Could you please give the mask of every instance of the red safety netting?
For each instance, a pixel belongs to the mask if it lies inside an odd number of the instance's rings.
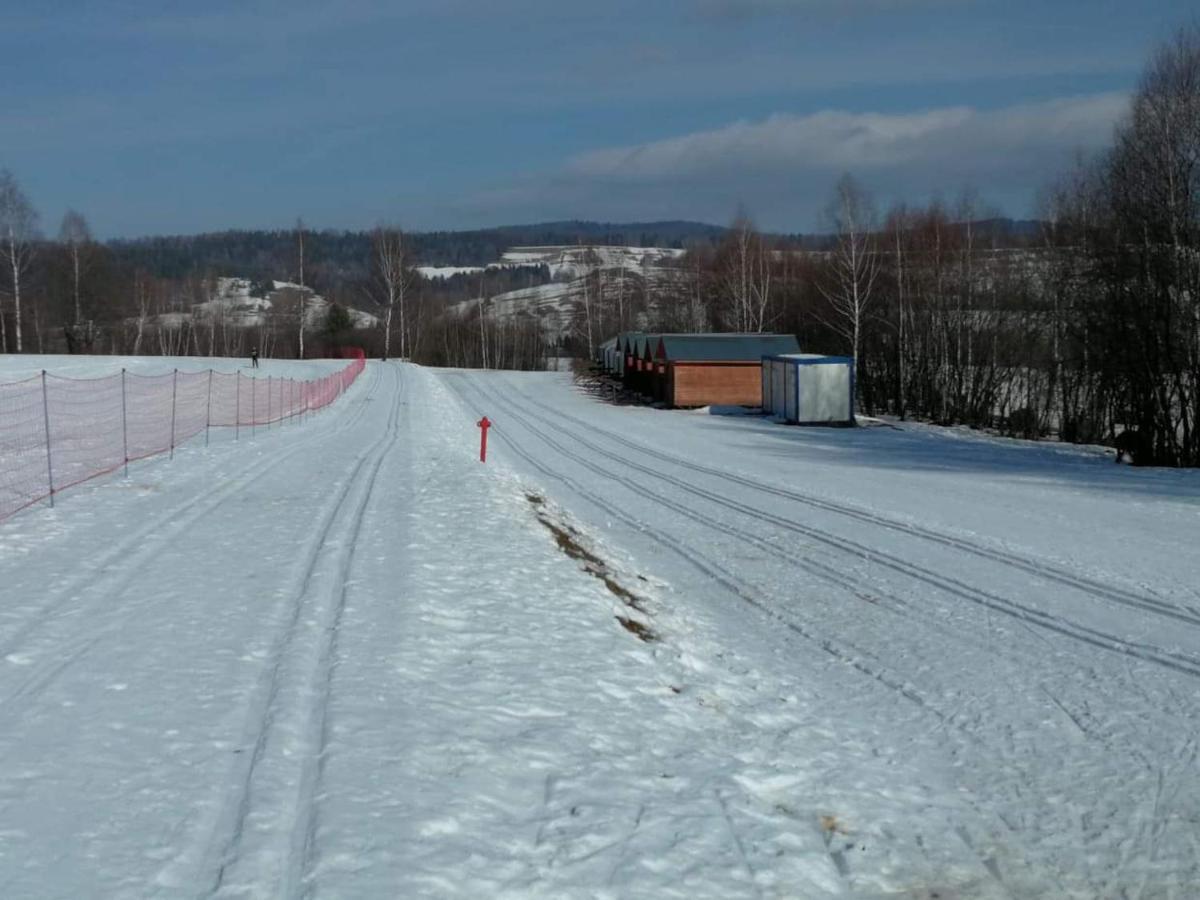
[[[72,486],[120,468],[129,462],[169,451],[211,427],[253,427],[277,422],[330,405],[351,385],[366,366],[360,351],[344,369],[320,379],[256,378],[207,370],[143,376],[125,372],[98,379],[72,379],[45,374],[24,381],[0,384],[0,520]]]

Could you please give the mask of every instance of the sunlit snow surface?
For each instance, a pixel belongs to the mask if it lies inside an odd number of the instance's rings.
[[[436,371],[374,362],[337,405],[303,422],[185,449],[62,496],[56,509],[31,508],[0,527],[0,893],[7,896],[631,897],[1193,897],[1198,882],[1196,744],[1200,674],[1200,477],[1117,466],[1099,451],[1024,444],[917,426],[807,431],[748,417],[710,416],[601,405],[561,376]],[[479,465],[476,419],[493,420],[488,465]]]

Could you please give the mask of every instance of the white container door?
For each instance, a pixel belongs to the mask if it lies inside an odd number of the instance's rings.
[[[851,369],[846,363],[823,363],[799,366],[800,398],[797,420],[801,422],[824,423],[842,423],[850,420],[850,387]]]

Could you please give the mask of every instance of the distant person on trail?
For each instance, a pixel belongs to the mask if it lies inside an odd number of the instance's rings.
[[[259,355],[257,347],[253,347],[250,354],[251,364],[252,368],[257,369],[259,368]]]

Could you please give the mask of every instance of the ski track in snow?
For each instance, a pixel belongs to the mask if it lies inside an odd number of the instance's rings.
[[[249,707],[244,745],[253,748],[243,755],[245,767],[229,780],[236,789],[224,797],[215,833],[200,871],[217,870],[213,895],[297,896],[311,840],[311,819],[318,760],[322,756],[331,661],[344,608],[359,531],[382,464],[399,439],[399,413],[402,394],[398,389],[393,396],[385,432],[360,456],[306,545],[301,589],[289,603],[290,611]]]
[[[903,503],[931,477],[951,496],[995,503],[1006,488],[953,475],[846,469],[835,454],[812,469],[770,452],[778,434],[803,454],[827,441],[893,441],[891,434],[767,431],[753,423],[610,407],[579,395],[559,376],[426,370],[374,362],[340,403],[300,425],[138,466],[0,525],[0,637],[0,895],[152,897],[1095,897],[1190,898],[1200,882],[1197,757],[1200,612],[1188,584],[1196,565],[1131,534],[1146,560],[1114,550],[1113,577],[1081,543],[1013,543],[1005,530],[1033,485],[1013,480],[1011,507],[956,511],[934,496],[926,508]],[[1066,518],[1084,509],[1116,514],[1116,499],[1052,479]],[[1187,501],[1138,498],[1132,516],[1165,515],[1180,535],[1199,513]],[[486,413],[496,424],[488,466],[477,464],[475,419]]]

